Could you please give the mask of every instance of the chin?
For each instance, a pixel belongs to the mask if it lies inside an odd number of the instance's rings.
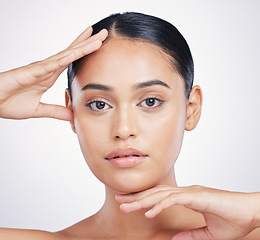
[[[130,194],[144,191],[149,189],[155,186],[143,187],[136,187],[130,186],[132,187],[126,187],[116,188],[112,189],[120,194]]]
[[[161,183],[159,182],[161,181],[154,181],[154,178],[151,182],[151,179],[134,179],[127,181],[120,181],[111,183],[111,182],[107,184],[105,182],[104,184],[115,191],[121,194],[127,194],[139,192],[152,188]]]
[[[174,171],[170,167],[167,172],[163,167],[153,165],[148,161],[143,164],[141,164],[135,167],[127,168],[116,168],[112,166],[108,165],[108,167],[99,166],[94,168],[90,168],[95,176],[105,185],[105,187],[119,193],[124,194],[139,192],[149,189],[161,184],[170,184],[169,179],[172,179],[172,177],[169,178],[170,175],[174,175]],[[171,171],[173,174],[169,174]]]

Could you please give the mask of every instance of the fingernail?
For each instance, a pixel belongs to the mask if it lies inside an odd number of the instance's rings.
[[[145,216],[149,216],[152,211],[152,209],[150,210],[145,213]]]
[[[88,26],[85,30],[84,32],[89,32],[91,30],[91,26]]]
[[[125,203],[120,205],[120,209],[124,208],[128,205]]]

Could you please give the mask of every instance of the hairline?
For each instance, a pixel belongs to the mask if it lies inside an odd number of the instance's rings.
[[[178,70],[179,66],[179,64],[175,58],[169,53],[168,54],[169,50],[147,39],[143,38],[130,37],[120,33],[118,33],[115,27],[116,26],[116,22],[114,22],[111,27],[108,31],[108,36],[103,42],[101,48],[112,40],[115,39],[121,39],[124,41],[128,41],[136,43],[143,43],[148,44],[155,50],[161,54],[168,63],[169,68],[179,75],[182,81],[186,84],[184,77]],[[90,54],[78,59],[82,61],[79,66],[79,68],[73,77],[73,78],[70,84],[70,92],[71,102],[72,100],[72,83],[75,78],[80,70],[82,65],[84,64],[84,58],[87,58]],[[184,95],[188,98],[186,91],[186,86]]]

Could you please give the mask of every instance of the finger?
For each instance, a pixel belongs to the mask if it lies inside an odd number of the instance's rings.
[[[101,47],[102,43],[102,40],[100,39],[98,39],[92,42],[76,48],[72,49],[67,53],[74,53],[75,55],[75,57],[73,61],[74,61],[97,50]]]
[[[38,63],[33,66],[30,66],[34,68],[32,74],[35,77],[39,77],[48,74],[52,73],[58,69],[60,74],[70,63],[99,49],[102,44],[101,40],[97,40],[83,47],[71,50],[67,53],[69,54],[58,59],[56,59],[49,61],[44,61],[40,63]]]
[[[117,194],[115,198],[120,203],[128,203],[143,199],[144,198],[150,195],[157,193],[157,192],[170,190],[175,191],[173,190],[177,191],[179,189],[166,185],[161,185],[147,190],[136,193],[130,194]]]
[[[175,235],[172,239],[173,240],[204,240],[215,239],[210,233],[207,227],[203,227],[203,228],[194,229],[187,231],[182,232]]]
[[[210,205],[210,201],[207,197],[206,193],[202,193],[182,192],[176,193],[172,193],[170,194],[160,202],[155,205],[150,211],[146,212],[146,217],[151,218],[155,217],[157,215],[162,211],[165,209],[175,205],[180,205],[188,208],[198,212],[207,212]]]
[[[64,50],[44,60],[47,61],[51,61],[57,59],[59,59],[66,56],[71,53],[74,49],[85,48],[88,44],[92,44],[92,43],[97,41],[98,40],[102,42],[105,40],[108,34],[108,31],[105,29],[103,29],[103,30],[87,39],[80,42],[71,46]]]
[[[63,106],[57,105],[46,104],[40,103],[38,106],[38,107],[34,116],[32,116],[36,118],[43,117],[54,118],[56,119],[68,121],[72,121],[73,119],[73,112],[69,109]]]
[[[47,74],[50,74],[54,72],[59,69],[63,71],[72,61],[73,63],[75,56],[71,51],[71,53],[59,59],[55,59],[51,61],[44,61],[33,66],[32,65],[31,73],[33,77],[37,78],[43,76]],[[48,77],[47,75],[46,78]]]
[[[86,28],[88,29],[86,29],[72,42],[69,47],[72,47],[81,42],[84,40],[88,39],[91,35],[93,31],[92,27],[90,26],[88,27]]]
[[[127,213],[135,211],[142,209],[150,208],[157,204],[165,198],[172,193],[171,189],[170,191],[161,191],[148,196],[139,200],[133,201],[135,202],[125,203],[120,205],[120,209],[124,212],[128,212]]]
[[[169,208],[175,205],[176,205],[177,199],[176,195],[179,193],[170,193],[164,198],[160,201],[154,205],[154,207],[144,214],[148,218],[154,218],[156,216],[165,209]]]
[[[101,31],[94,35],[90,37],[90,38],[83,41],[77,44],[72,47],[67,48],[70,49],[81,47],[87,44],[97,40],[101,40],[103,42],[106,38],[108,35],[108,31],[106,29],[102,29]]]

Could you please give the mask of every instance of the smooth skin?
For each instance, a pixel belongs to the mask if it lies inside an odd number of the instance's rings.
[[[107,119],[114,118],[118,124],[110,129],[110,133],[104,136],[111,136],[110,143],[124,143],[129,140],[138,139],[140,133],[136,118],[146,118],[148,113],[152,125],[152,116],[168,110],[168,106],[186,106],[186,111],[177,111],[173,121],[184,121],[183,130],[191,130],[196,127],[200,117],[202,97],[199,86],[194,87],[188,100],[180,93],[184,89],[178,75],[166,63],[167,59],[152,46],[143,43],[133,44],[123,40],[124,48],[119,48],[118,42],[112,40],[100,47],[107,36],[107,31],[103,30],[95,36],[91,37],[92,28],[88,28],[65,50],[45,60],[0,74],[0,117],[12,119],[24,119],[42,117],[50,117],[71,122],[72,128],[78,135],[83,153],[86,157],[90,145],[92,158],[86,160],[96,176],[106,184],[106,201],[102,209],[96,214],[69,228],[57,233],[50,233],[42,231],[30,230],[0,229],[0,239],[10,240],[35,239],[55,240],[72,239],[173,239],[193,240],[202,239],[260,239],[260,193],[237,193],[207,188],[199,186],[183,187],[176,187],[173,168],[167,158],[163,160],[164,167],[155,172],[157,153],[148,149],[150,156],[154,161],[146,161],[143,165],[149,167],[148,173],[154,173],[157,180],[153,181],[142,172],[143,168],[141,164],[137,172],[126,171],[126,183],[121,184],[122,176],[121,171],[100,161],[100,156],[92,152],[96,150],[92,145],[85,144],[90,142],[86,137],[85,131],[92,133],[87,127],[92,125],[92,120],[100,119],[102,114],[110,115]],[[157,72],[168,84],[171,88],[176,90],[172,96],[170,90],[155,85],[152,91],[152,95],[148,95],[151,91],[135,92],[125,92],[122,96],[116,86],[121,83],[115,77],[107,83],[105,79],[101,79],[101,84],[109,84],[114,88],[116,93],[106,95],[95,92],[89,93],[95,100],[99,96],[98,101],[105,101],[111,107],[102,113],[95,113],[86,108],[85,104],[89,96],[86,92],[81,93],[82,86],[90,82],[84,76],[94,76],[102,73],[101,68],[105,70],[109,63],[113,63],[110,52],[117,50],[116,58],[128,59],[136,57],[136,54],[129,56],[130,52],[140,50],[140,45],[147,54],[143,57],[141,62],[147,63],[159,60],[163,66],[168,66],[163,73]],[[90,72],[92,68],[84,68],[73,84],[73,102],[71,104],[68,91],[66,95],[67,108],[62,106],[44,104],[40,102],[42,94],[52,86],[62,71],[72,62],[93,52],[85,64],[101,64],[98,60],[102,58],[111,60],[98,67],[99,71]],[[148,97],[161,96],[163,92],[167,94],[166,104],[162,109],[151,113],[144,101]],[[141,184],[132,180],[133,185],[129,187],[129,182],[133,174],[145,182]],[[111,180],[102,175],[103,170],[109,171],[115,175],[110,175]],[[171,70],[175,81],[168,81],[167,77]],[[180,147],[179,141],[172,145],[174,151]],[[128,58],[124,58],[124,49],[132,49],[128,53]],[[179,136],[178,129],[171,129]],[[134,84],[128,81],[126,76],[125,83]],[[84,125],[85,119],[89,120],[88,124]],[[134,189],[138,189],[138,193],[132,193]],[[127,75],[131,77],[132,71]],[[141,79],[135,78],[137,82]],[[110,150],[105,148],[104,152]],[[172,159],[173,164],[176,159]],[[168,167],[168,171],[164,171]]]

